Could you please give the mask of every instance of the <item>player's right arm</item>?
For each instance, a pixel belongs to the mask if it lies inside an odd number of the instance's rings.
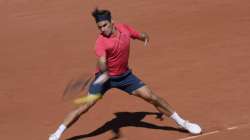
[[[98,57],[97,64],[98,68],[99,66],[100,71],[102,74],[94,81],[93,86],[95,86],[95,88],[98,88],[99,87],[109,79],[107,68],[106,61],[106,57],[104,56],[100,56],[102,57]],[[87,103],[92,103],[96,101],[101,98],[102,98],[102,95],[100,93],[96,93],[94,94],[89,94],[86,96],[81,97],[74,100],[74,103],[77,105],[81,105]]]
[[[101,73],[101,75],[95,80],[94,84],[102,84],[108,80],[109,79],[108,70],[106,62],[106,57],[104,56],[102,56],[98,58],[97,62],[97,66],[99,69]]]

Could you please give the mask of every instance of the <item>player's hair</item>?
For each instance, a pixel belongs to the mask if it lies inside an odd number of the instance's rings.
[[[92,13],[92,15],[95,19],[96,23],[104,20],[109,20],[107,21],[111,22],[111,17],[112,19],[111,14],[112,13],[108,10],[101,10],[97,8],[95,8],[95,9]]]

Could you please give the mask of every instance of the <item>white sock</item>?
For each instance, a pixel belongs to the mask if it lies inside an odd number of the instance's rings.
[[[64,124],[61,124],[58,128],[54,134],[55,134],[59,139],[64,131],[65,131],[66,127]]]
[[[170,117],[170,118],[174,120],[178,125],[183,126],[183,125],[185,121],[185,120],[180,117],[175,111]]]

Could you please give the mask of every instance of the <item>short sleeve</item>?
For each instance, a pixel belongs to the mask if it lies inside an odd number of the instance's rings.
[[[128,25],[123,24],[125,25],[124,26],[130,34],[130,36],[132,39],[136,39],[140,37],[140,32],[139,32],[132,27]]]
[[[104,56],[106,56],[106,48],[103,41],[101,39],[97,39],[95,46],[95,53],[98,58]]]

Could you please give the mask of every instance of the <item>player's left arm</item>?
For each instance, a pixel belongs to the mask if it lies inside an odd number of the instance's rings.
[[[145,32],[141,32],[138,38],[138,40],[144,41],[144,46],[147,47],[149,42],[149,35]]]
[[[144,42],[144,46],[147,47],[148,45],[149,40],[149,36],[148,33],[144,32],[138,32],[137,30],[130,26],[126,25],[123,26],[129,31],[130,35],[130,36],[132,39],[136,39]]]

